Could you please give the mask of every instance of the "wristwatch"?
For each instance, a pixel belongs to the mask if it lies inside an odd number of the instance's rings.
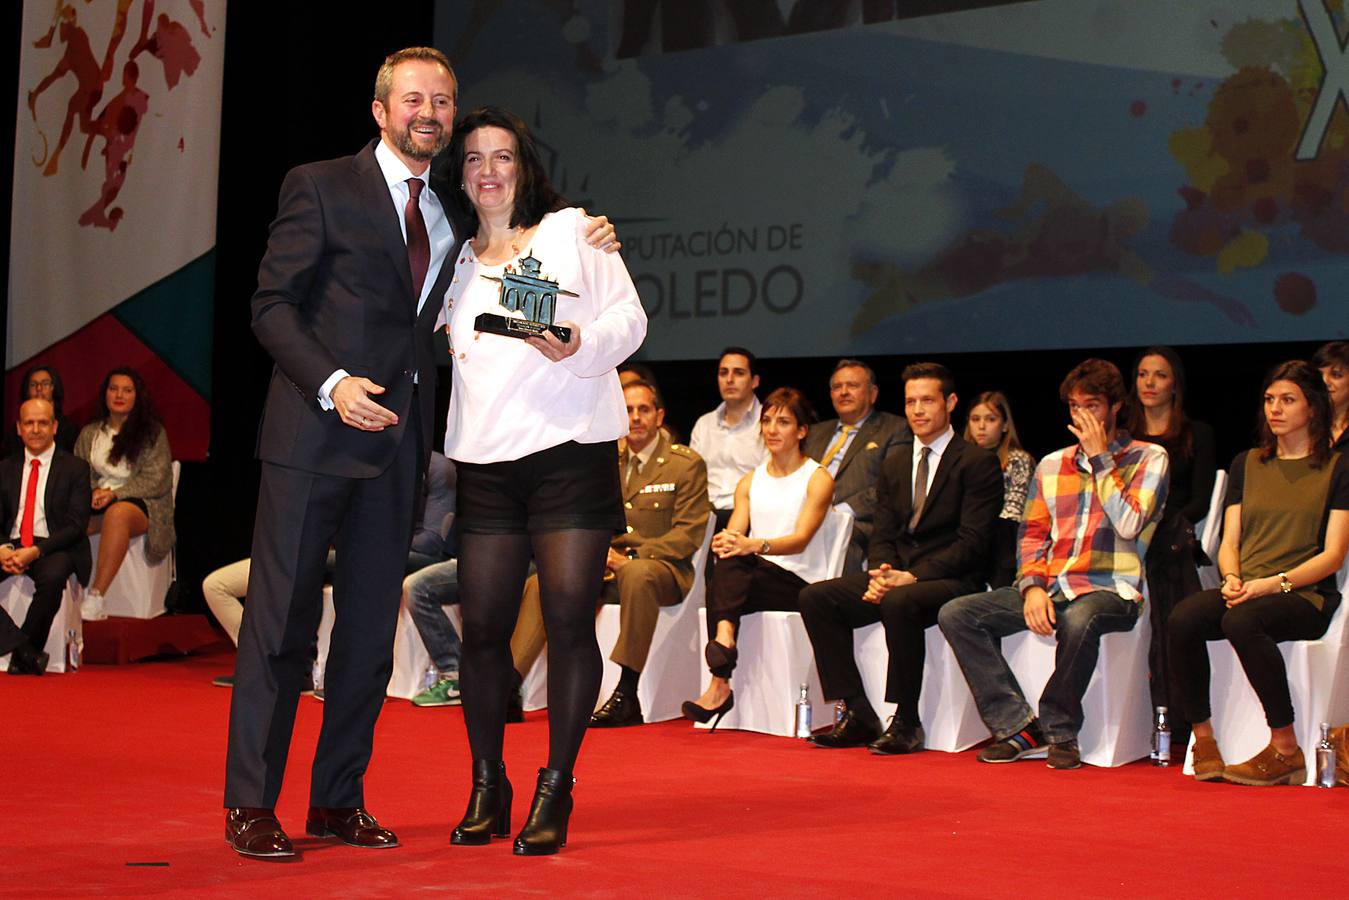
[[[770,549],[770,544],[768,539],[764,539],[761,544],[758,553],[762,555],[768,554]]]
[[[1278,574],[1281,591],[1286,594],[1292,592],[1294,585],[1288,577],[1286,573],[1280,572]]]

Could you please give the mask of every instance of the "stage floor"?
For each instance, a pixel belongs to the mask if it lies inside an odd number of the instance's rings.
[[[211,686],[210,677],[232,670],[232,652],[162,662],[86,667],[74,675],[0,676],[0,763],[6,771],[0,861],[5,896],[401,896],[425,894],[594,897],[1017,896],[1266,896],[1331,891],[1343,878],[1343,825],[1349,812],[1349,791],[1198,784],[1179,771],[1136,764],[1113,770],[1050,771],[1038,760],[1003,766],[980,765],[972,752],[881,759],[861,750],[826,751],[789,739],[736,732],[707,733],[682,722],[591,732],[581,753],[569,847],[553,858],[516,858],[507,839],[479,848],[450,846],[448,835],[467,803],[469,759],[460,708],[422,709],[391,699],[383,711],[366,788],[368,806],[404,843],[398,850],[366,851],[303,836],[310,760],[324,706],[312,697],[301,698],[287,782],[277,809],[302,858],[281,863],[241,859],[224,843],[221,801],[229,690]],[[542,710],[508,729],[506,751],[517,829],[527,812],[535,771],[546,760],[547,718]]]

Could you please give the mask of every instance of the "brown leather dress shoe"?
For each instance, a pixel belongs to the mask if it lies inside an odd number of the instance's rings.
[[[1305,757],[1299,747],[1293,756],[1285,756],[1270,745],[1254,757],[1240,764],[1226,766],[1223,773],[1225,780],[1233,783],[1252,786],[1301,785],[1306,779]]]
[[[262,808],[228,808],[226,814],[225,838],[235,851],[242,855],[259,858],[288,858],[296,855],[291,842],[283,830],[272,809]]]
[[[339,808],[310,807],[306,822],[306,834],[318,837],[336,836],[345,843],[352,846],[374,849],[399,847],[399,843],[395,834],[390,830],[380,827],[375,819],[363,807]]]
[[[1225,769],[1225,764],[1215,739],[1211,737],[1196,737],[1192,750],[1193,776],[1198,782],[1223,780]]]

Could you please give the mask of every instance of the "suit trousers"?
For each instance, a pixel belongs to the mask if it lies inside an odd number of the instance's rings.
[[[406,559],[411,540],[419,476],[420,425],[416,402],[393,460],[381,474],[367,479],[322,475],[264,462],[254,536],[249,591],[242,622],[231,709],[224,806],[274,808],[280,790],[299,696],[322,611],[322,592],[329,544],[337,549],[333,586],[335,617],[325,675],[325,706],[311,780],[311,805],[329,807],[364,806],[363,777],[371,755],[374,729],[392,670],[392,653]]]
[[[59,610],[65,586],[74,569],[74,561],[68,552],[60,551],[37,558],[22,577],[30,577],[34,585],[34,593],[22,627],[17,626],[7,612],[0,608],[0,655],[7,654],[27,640],[35,652],[41,652],[48,639],[51,626]],[[13,576],[0,571],[0,580]]]
[[[897,704],[896,714],[900,722],[912,726],[921,726],[918,710],[925,657],[925,630],[937,623],[937,614],[944,603],[970,590],[969,582],[956,579],[923,581],[889,590],[877,604],[862,599],[871,578],[862,572],[810,585],[800,592],[801,613],[813,647],[824,697],[832,700],[854,698],[865,692],[854,654],[853,630],[879,621],[883,623],[888,652],[885,701]]]
[[[671,564],[662,560],[639,559],[628,562],[612,579],[604,581],[599,604],[618,604],[620,608],[620,634],[610,657],[614,663],[640,672],[644,669],[661,607],[677,604],[683,599]],[[513,664],[521,675],[527,674],[546,644],[537,575],[531,576],[525,583],[520,611],[511,642]]]

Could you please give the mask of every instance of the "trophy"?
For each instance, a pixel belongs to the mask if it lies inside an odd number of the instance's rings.
[[[540,273],[541,263],[531,253],[519,262],[518,272],[507,265],[501,278],[487,275],[480,276],[500,283],[500,305],[508,310],[522,312],[524,319],[492,313],[481,313],[474,319],[474,328],[478,331],[519,338],[539,336],[548,330],[565,344],[571,339],[571,328],[553,324],[557,294],[576,297],[576,293],[558,288],[558,282],[543,277]]]

